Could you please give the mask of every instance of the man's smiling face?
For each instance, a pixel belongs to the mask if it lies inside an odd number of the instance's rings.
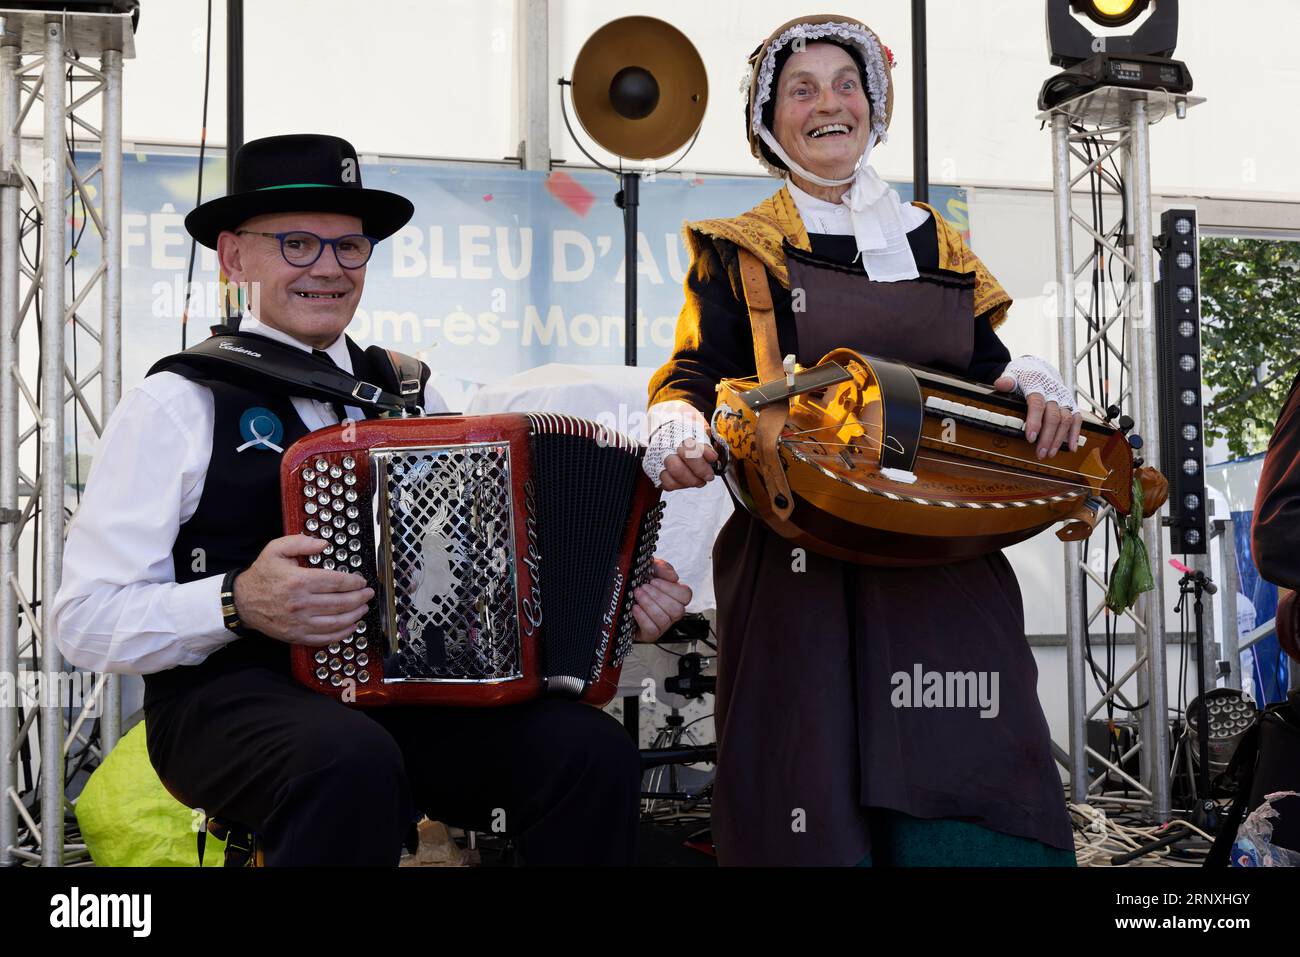
[[[339,265],[333,247],[324,247],[315,263],[305,267],[293,266],[282,257],[279,240],[254,233],[280,233],[303,230],[327,239],[363,233],[360,217],[334,213],[278,213],[256,216],[241,224],[236,232],[226,231],[219,236],[218,251],[223,270],[231,281],[250,286],[251,301],[257,319],[319,349],[325,349],[349,326],[363,291],[366,266],[348,270]]]

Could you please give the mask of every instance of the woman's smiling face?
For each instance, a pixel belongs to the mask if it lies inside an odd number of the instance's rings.
[[[871,125],[870,103],[863,88],[857,63],[845,49],[831,43],[811,42],[803,50],[789,57],[777,81],[773,135],[792,160],[814,175],[839,180],[851,175],[868,142]]]

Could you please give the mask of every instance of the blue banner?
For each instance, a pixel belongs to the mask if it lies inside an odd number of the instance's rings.
[[[377,343],[417,355],[430,365],[453,409],[466,390],[545,363],[620,364],[624,355],[624,231],[621,211],[612,203],[619,181],[608,173],[555,171],[547,173],[478,166],[449,167],[407,162],[361,166],[364,185],[401,193],[415,203],[414,221],[378,247],[367,269],[365,293],[349,333],[361,343]],[[125,385],[138,381],[158,357],[179,350],[190,241],[182,217],[195,205],[197,158],[176,154],[128,153],[123,166],[124,230],[123,349]],[[780,183],[770,178],[682,178],[662,176],[642,180],[638,245],[638,361],[643,366],[659,366],[670,354],[688,257],[679,232],[685,220],[740,214],[773,193]],[[200,247],[189,306],[188,343],[194,344],[220,316],[216,255]],[[930,200],[963,232],[968,231],[964,190],[936,187]],[[76,256],[80,275],[88,276],[101,256],[94,228],[84,230]],[[225,159],[212,159],[205,164],[204,199],[224,193]],[[80,207],[70,207],[74,233],[85,224]],[[83,170],[98,161],[97,153],[78,156]],[[911,187],[898,187],[906,200]]]

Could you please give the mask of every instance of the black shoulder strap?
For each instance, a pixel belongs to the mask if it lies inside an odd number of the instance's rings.
[[[422,395],[427,375],[423,363],[415,357],[376,345],[372,345],[365,350],[378,363],[386,363],[385,367],[392,369],[393,381],[397,383],[399,394],[404,397]]]
[[[417,388],[409,393],[401,375],[397,380],[402,386],[402,395],[389,392],[376,385],[362,381],[332,364],[317,360],[310,353],[260,336],[244,334],[217,334],[184,351],[161,359],[151,367],[148,375],[176,366],[183,366],[197,372],[214,372],[239,384],[261,389],[278,386],[283,394],[301,396],[388,412],[415,411],[419,404],[419,362],[411,357],[402,357],[414,363]]]

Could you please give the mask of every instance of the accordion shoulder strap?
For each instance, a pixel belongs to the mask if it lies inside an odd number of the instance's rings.
[[[375,346],[371,346],[367,351],[373,354],[381,353],[390,368],[399,393],[402,397],[419,396],[423,390],[423,365],[419,359],[399,351]]]
[[[396,395],[376,385],[361,380],[330,363],[319,360],[304,351],[263,337],[236,333],[215,335],[182,352],[161,359],[151,367],[148,375],[179,365],[200,372],[217,372],[258,389],[279,386],[282,394],[304,396],[328,402],[338,402],[383,412],[410,411],[419,396]],[[406,383],[399,373],[397,380],[405,391]],[[415,377],[418,391],[419,374],[417,370]]]

